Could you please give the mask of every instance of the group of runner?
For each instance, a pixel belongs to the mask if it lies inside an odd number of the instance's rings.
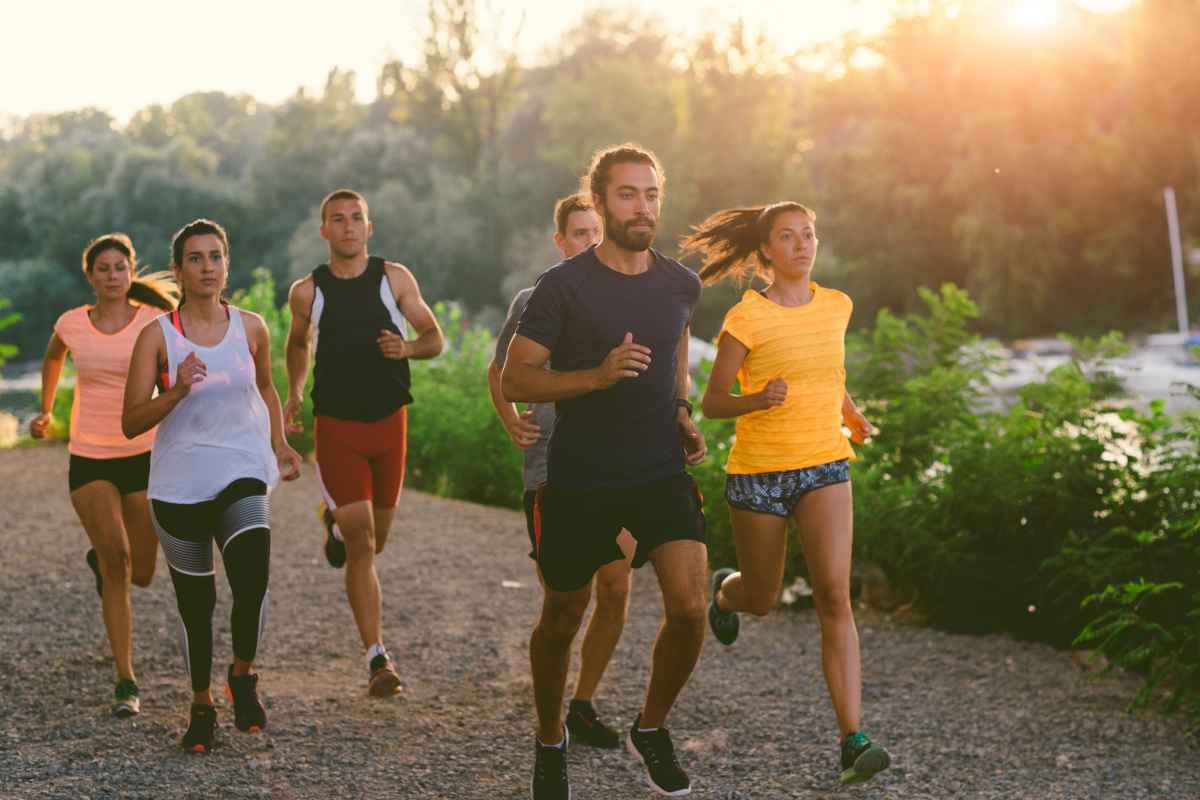
[[[725,646],[737,640],[740,612],[765,616],[781,590],[788,518],[800,529],[821,631],[823,668],[839,726],[842,782],[865,781],[889,765],[889,754],[861,732],[860,657],[850,598],[852,522],[849,464],[854,455],[841,426],[861,444],[874,430],[845,391],[844,336],[853,306],[847,296],[810,280],[817,249],[814,212],[791,202],[718,212],[694,228],[681,245],[703,259],[699,274],[653,249],[666,176],[653,152],[628,144],[597,152],[578,193],[558,201],[553,239],[564,258],[513,299],[487,376],[495,409],[514,445],[524,450],[525,513],[544,603],[529,645],[537,724],[531,793],[534,800],[568,799],[567,741],[615,749],[623,739],[657,793],[679,797],[691,789],[664,722],[700,657],[706,625]],[[404,476],[411,359],[435,358],[444,346],[442,333],[408,268],[367,254],[372,225],[364,196],[342,188],[320,203],[320,228],[329,260],[290,287],[286,401],[282,405],[272,380],[269,332],[261,317],[225,302],[230,238],[218,223],[200,218],[173,237],[171,274],[138,275],[133,243],[121,233],[97,238],[84,250],[83,267],[97,300],[60,316],[43,362],[43,411],[30,425],[35,438],[46,436],[63,359],[71,351],[78,374],[70,424],[70,496],[93,547],[88,552],[117,669],[114,715],[138,714],[139,698],[132,662],[130,584],[150,584],[158,535],[175,589],[193,698],[181,746],[196,753],[212,749],[217,725],[211,682],[215,596],[213,541],[218,544],[232,595],[233,652],[225,686],[238,730],[257,733],[268,725],[253,667],[269,603],[270,488],[299,476],[300,457],[285,441],[298,422],[312,356],[314,431],[326,560],[345,569],[346,594],[364,647],[370,695],[383,698],[400,692],[401,680],[382,636],[382,594],[374,562],[386,544]],[[703,498],[686,470],[708,454],[693,417],[688,369],[690,323],[704,283],[758,275],[767,286],[748,290],[726,316],[702,407],[706,417],[737,417],[726,488],[740,569],[708,572]],[[643,704],[625,737],[600,717],[593,700],[626,621],[633,568],[653,563],[665,607]],[[570,651],[593,594],[597,601],[582,644],[580,675],[563,716]]]
[[[312,342],[316,341],[314,403],[318,466],[330,539],[325,550],[331,564],[346,566],[346,592],[367,653],[369,693],[385,697],[400,691],[400,679],[382,640],[380,590],[373,559],[385,544],[404,473],[406,405],[410,400],[408,359],[434,357],[442,349],[442,333],[408,269],[366,255],[371,229],[364,198],[342,189],[321,204],[321,234],[329,243],[330,260],[291,287],[293,320],[287,343],[288,401],[282,406],[272,379],[269,330],[260,316],[225,302],[230,250],[228,233],[215,221],[198,218],[172,237],[172,272],[138,276],[134,246],[125,234],[108,234],[87,244],[82,266],[97,301],[65,312],[56,323],[43,364],[42,411],[30,424],[35,439],[47,436],[59,377],[68,351],[78,370],[71,416],[69,483],[71,498],[91,542],[86,561],[94,573],[118,676],[112,713],[121,718],[139,713],[141,703],[132,662],[132,619],[129,584],[150,585],[160,542],[175,590],[193,696],[182,748],[197,753],[212,749],[218,722],[210,680],[216,595],[213,544],[218,546],[231,591],[232,657],[225,689],[239,730],[258,733],[268,725],[252,667],[263,632],[269,600],[270,519],[269,492],[280,481],[299,477],[301,458],[287,443],[286,432],[297,429]],[[405,339],[406,321],[419,333],[416,339]]]

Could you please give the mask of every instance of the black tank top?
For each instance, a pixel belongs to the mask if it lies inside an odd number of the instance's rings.
[[[403,318],[396,304],[382,257],[370,257],[363,273],[356,278],[344,279],[335,277],[326,263],[321,265],[312,272],[315,287],[313,313],[317,329],[313,392],[314,414],[345,420],[369,422],[385,418],[412,401],[410,371],[407,359],[399,360],[384,358],[376,341],[381,330],[386,330],[403,335]]]

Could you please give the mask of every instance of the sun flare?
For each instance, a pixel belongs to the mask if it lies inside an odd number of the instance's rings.
[[[1059,20],[1060,12],[1059,3],[1055,0],[1022,0],[1013,4],[1006,12],[1006,18],[1011,25],[1017,28],[1034,32],[1040,32],[1052,29]]]

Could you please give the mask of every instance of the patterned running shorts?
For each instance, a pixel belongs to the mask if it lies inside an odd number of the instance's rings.
[[[725,494],[727,502],[732,508],[790,518],[796,505],[802,496],[814,490],[849,481],[850,477],[848,460],[836,461],[802,469],[750,474],[727,475]]]

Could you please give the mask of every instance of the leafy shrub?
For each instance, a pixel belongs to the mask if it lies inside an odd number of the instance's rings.
[[[489,331],[466,325],[459,305],[438,303],[434,308],[446,338],[446,349],[437,359],[413,363],[413,387],[414,403],[409,412],[408,468],[412,486],[442,495],[519,509],[523,492],[521,478],[522,454],[512,443],[492,408],[487,380],[487,369],[493,355],[495,338]]]

